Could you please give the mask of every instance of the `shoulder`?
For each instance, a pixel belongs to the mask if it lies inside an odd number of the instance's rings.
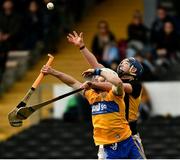
[[[135,98],[139,97],[142,89],[142,85],[140,81],[130,81],[132,82],[128,82],[130,83],[132,87],[132,91],[131,95]]]
[[[89,104],[93,104],[93,103],[97,102],[97,98],[100,96],[98,94],[95,90],[91,89],[89,90],[85,90],[84,93],[84,97],[88,100]]]
[[[87,98],[91,97],[92,96],[96,94],[94,93],[96,93],[94,89],[88,89],[90,90],[85,90],[83,91],[83,95]]]

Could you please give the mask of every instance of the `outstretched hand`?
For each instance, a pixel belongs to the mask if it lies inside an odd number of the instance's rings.
[[[93,75],[94,73],[94,69],[89,69],[85,71],[82,73],[83,78],[84,77],[89,77]]]
[[[76,46],[80,48],[80,47],[84,46],[83,35],[82,31],[78,36],[78,33],[75,31],[73,31],[73,34],[69,33],[67,37],[68,41]]]

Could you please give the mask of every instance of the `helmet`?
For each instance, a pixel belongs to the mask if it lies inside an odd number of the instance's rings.
[[[124,75],[129,75],[134,76],[136,79],[140,78],[141,74],[142,76],[143,71],[143,67],[139,61],[138,61],[133,57],[129,57],[128,59],[127,57],[128,63],[129,61],[130,67],[129,72],[127,73],[120,69],[120,64],[117,68],[117,72],[119,76],[120,77]],[[133,68],[137,69],[133,72],[131,71],[132,69]]]

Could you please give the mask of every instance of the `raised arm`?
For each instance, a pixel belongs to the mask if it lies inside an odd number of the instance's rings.
[[[112,83],[108,82],[92,82],[92,87],[90,88],[94,89],[98,89],[104,91],[110,91],[112,88]],[[133,86],[129,83],[123,83],[123,87],[125,92],[129,94],[130,94],[138,87],[135,86],[133,90]]]
[[[77,89],[81,87],[82,85],[83,84],[71,76],[62,72],[56,70],[49,66],[43,66],[43,69],[42,67],[41,72],[45,74],[46,75],[48,74],[53,76],[57,78],[62,81],[62,82],[66,84],[74,89]]]
[[[82,31],[78,36],[77,32],[73,31],[73,34],[69,34],[67,37],[68,41],[80,49],[81,52],[90,66],[95,69],[98,68],[104,68],[104,66],[98,62],[96,58],[93,53],[91,53],[86,47],[83,39],[83,35]],[[98,83],[96,84],[94,84],[93,87],[95,89],[99,89],[109,91],[111,89],[110,85],[105,85]],[[127,93],[132,93],[133,89],[131,85],[132,84],[125,83],[123,84],[124,90]]]
[[[103,77],[109,82],[112,84],[112,90],[114,94],[121,96],[123,95],[123,84],[122,80],[118,77],[117,73],[112,70],[111,70],[107,68],[103,68],[101,69],[88,69],[87,71],[83,72],[83,76],[88,77],[86,76],[94,75],[98,75]]]
[[[83,34],[82,32],[78,35],[76,31],[73,31],[73,34],[69,34],[67,37],[68,41],[78,47],[85,58],[90,66],[95,69],[96,68],[103,68],[104,66],[102,64],[98,63],[97,59],[96,58],[93,53],[92,53],[87,49],[83,40]]]
[[[84,48],[80,49],[81,52],[87,61],[90,66],[95,69],[96,68],[103,68],[104,66],[98,62],[96,58],[93,53],[90,52],[85,46],[84,44]]]

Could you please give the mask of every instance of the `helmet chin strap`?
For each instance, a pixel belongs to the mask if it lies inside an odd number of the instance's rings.
[[[119,75],[119,76],[123,81],[127,81],[134,80],[136,79],[136,75],[132,73],[129,72],[129,73],[122,71],[124,70],[118,70],[120,71],[118,75]]]
[[[122,71],[124,70],[119,70],[121,71],[117,74],[121,77],[124,76],[131,76],[135,77],[137,75],[131,72],[127,72],[129,73]]]
[[[136,72],[137,69],[133,67],[135,66],[133,65],[132,64],[129,70],[129,72],[132,76],[136,76],[137,75],[133,72]]]

